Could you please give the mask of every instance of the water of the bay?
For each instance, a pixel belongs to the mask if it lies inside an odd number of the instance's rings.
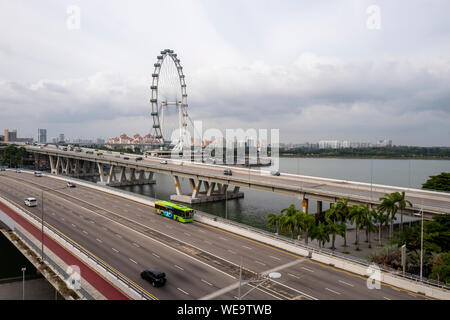
[[[420,188],[431,175],[436,175],[442,172],[450,172],[450,160],[406,160],[384,159],[347,159],[325,158],[280,158],[280,172],[346,180],[403,187]],[[256,227],[268,230],[266,220],[268,213],[276,213],[292,204],[300,208],[300,200],[294,197],[290,197],[272,193],[245,189],[240,189],[246,195],[241,199],[191,205],[193,208],[219,216]],[[169,200],[170,196],[175,193],[172,177],[164,174],[155,174],[156,184],[152,185],[120,187],[121,189],[161,199]],[[186,178],[180,182],[186,193],[189,189],[188,182]],[[317,203],[311,201],[309,212],[315,212]],[[326,204],[324,209],[329,208]]]

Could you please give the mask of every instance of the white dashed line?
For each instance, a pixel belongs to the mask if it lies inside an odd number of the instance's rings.
[[[242,245],[244,246],[241,247],[251,250],[253,249],[247,246]]]
[[[338,292],[330,289],[329,288],[325,288],[325,290],[327,290],[338,295],[342,294]]]
[[[391,299],[383,296],[383,298],[387,300],[391,300]]]
[[[116,234],[117,237],[122,238],[122,236],[120,234]]]
[[[74,224],[71,225],[75,228],[76,228],[76,225]]]
[[[129,260],[136,264],[139,264],[137,262],[130,258],[129,259]]]
[[[185,270],[181,267],[177,265],[174,265],[174,267],[175,267],[183,271]]]
[[[84,234],[88,235],[88,232],[84,230],[83,231]]]
[[[188,295],[190,294],[180,288],[177,288],[177,289],[187,295]]]
[[[113,248],[112,249],[112,250],[118,253],[120,252],[116,249],[114,248]]]
[[[97,238],[96,240],[100,243],[102,243],[102,240],[101,240]]]
[[[210,286],[214,286],[212,284],[207,281],[203,279],[201,279],[201,281],[209,285]]]
[[[140,246],[137,244],[133,242],[132,244],[137,247],[139,248]]]
[[[288,274],[288,275],[295,278],[299,279],[301,278],[293,274],[289,273]]]
[[[267,265],[259,261],[255,260],[255,262],[264,266],[265,266]]]
[[[61,219],[64,221],[65,221],[65,218],[62,217]]]
[[[92,220],[88,221],[93,224],[95,224],[95,221]]]
[[[209,244],[212,245],[213,243],[209,241],[205,240],[204,241],[204,242]]]
[[[186,232],[184,232],[185,235],[190,236],[192,235]]]
[[[218,238],[225,241],[228,241],[228,239],[221,237]]]
[[[301,268],[309,272],[312,272],[313,274],[314,270],[308,269],[310,268],[302,267]]]
[[[279,261],[282,260],[280,258],[273,256],[268,256]]]
[[[354,285],[343,281],[341,280],[339,280],[339,282],[349,286],[352,287],[354,287]]]
[[[233,254],[236,254],[236,252],[232,250],[228,249],[227,251]]]
[[[160,258],[160,256],[154,253],[151,254],[157,258]]]

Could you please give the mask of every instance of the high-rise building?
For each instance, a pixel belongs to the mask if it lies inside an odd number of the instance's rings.
[[[7,129],[5,129],[4,132],[4,141],[7,142],[12,142],[17,140],[17,130],[15,129],[11,131],[10,131]]]
[[[65,138],[64,134],[59,134],[59,137],[58,142],[65,142]]]
[[[37,142],[40,143],[47,143],[47,130],[45,129],[38,129],[38,137]]]

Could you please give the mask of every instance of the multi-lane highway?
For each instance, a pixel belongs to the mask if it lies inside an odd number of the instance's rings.
[[[199,180],[237,186],[270,192],[274,192],[316,200],[334,202],[343,197],[355,203],[364,203],[379,204],[378,199],[388,193],[406,191],[406,199],[413,204],[412,208],[407,207],[404,212],[417,212],[423,208],[425,214],[432,215],[446,213],[450,213],[450,194],[442,192],[434,192],[417,189],[400,188],[391,186],[373,185],[351,181],[346,181],[281,173],[281,176],[272,176],[268,171],[260,170],[250,170],[243,168],[232,168],[233,176],[225,176],[223,166],[194,163],[177,160],[168,160],[166,165],[161,163],[161,159],[152,157],[145,157],[140,161],[136,161],[136,155],[128,154],[124,155],[114,152],[107,153],[103,151],[103,155],[89,154],[85,152],[95,150],[83,148],[81,152],[57,150],[52,144],[45,147],[24,145],[28,151],[49,155],[85,160],[120,166],[124,166],[137,169],[194,178]]]
[[[22,208],[40,216],[42,207],[29,208],[23,205],[23,198],[35,196],[40,204],[42,190],[44,190],[44,199],[45,221],[96,255],[147,290],[158,299],[199,299],[238,282],[239,272],[239,265],[242,261],[244,269],[243,275],[248,278],[259,272],[264,272],[300,259],[304,260],[280,271],[281,279],[271,280],[251,292],[245,299],[422,299],[426,297],[383,284],[380,290],[368,290],[366,283],[366,278],[316,262],[270,246],[198,222],[184,224],[169,220],[155,214],[152,207],[86,187],[66,188],[65,182],[48,177],[36,177],[30,174],[7,171],[0,173],[0,195],[10,200]],[[140,278],[140,272],[146,268],[156,268],[165,271],[168,281],[165,287],[155,288]],[[237,295],[237,288],[215,298],[224,299],[234,299]],[[246,285],[241,289],[242,294],[248,291],[254,286]]]

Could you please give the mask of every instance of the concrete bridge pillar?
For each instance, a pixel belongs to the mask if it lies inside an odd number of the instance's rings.
[[[183,194],[180,185],[178,176],[173,176],[176,191],[176,195],[171,195],[170,199],[176,201],[188,203],[190,204],[195,203],[218,201],[229,200],[239,198],[241,198],[245,195],[241,192],[239,187],[234,187],[233,191],[228,191],[228,185],[191,178],[189,178],[189,184],[192,191],[189,193]]]
[[[106,178],[101,179],[104,175],[103,171],[103,164],[97,164],[99,172],[100,181],[97,183],[110,186],[120,186],[137,185],[150,184],[157,183],[153,179],[154,173],[149,171],[148,176],[144,170],[135,171],[137,170],[131,167],[127,175],[127,169],[125,166],[121,166],[118,168],[111,165],[108,170]],[[118,172],[118,177],[116,176]]]
[[[319,215],[322,211],[322,201],[319,201],[318,199],[317,204],[317,212]]]

